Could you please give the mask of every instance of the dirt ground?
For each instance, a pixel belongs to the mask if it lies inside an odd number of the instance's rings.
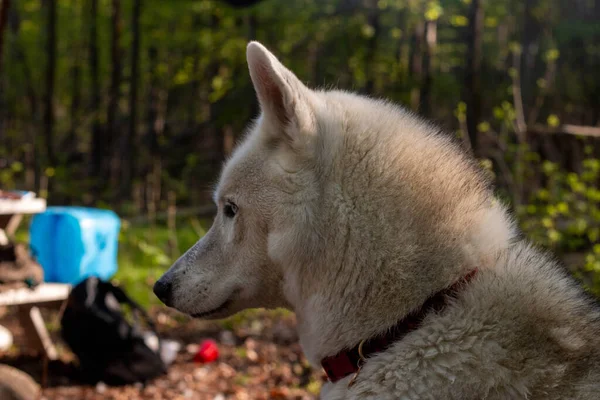
[[[73,356],[60,340],[56,315],[48,314],[46,318],[59,348],[60,359],[46,364],[38,355],[30,354],[22,341],[22,333],[13,313],[5,310],[0,319],[0,324],[10,329],[15,336],[15,344],[9,352],[0,355],[0,363],[12,365],[27,372],[38,382],[43,385],[42,398],[48,400],[91,400],[184,399],[211,400],[244,399],[317,399],[323,376],[321,370],[313,370],[306,361],[297,342],[294,316],[282,313],[254,312],[250,315],[224,323],[207,322],[191,320],[165,309],[159,308],[151,310],[162,337],[177,340],[182,346],[167,375],[158,378],[146,385],[133,385],[122,387],[111,387],[100,383],[94,387],[78,383],[76,366]],[[209,338],[214,339],[218,344],[220,356],[217,361],[205,364],[194,362],[194,356],[200,342]]]

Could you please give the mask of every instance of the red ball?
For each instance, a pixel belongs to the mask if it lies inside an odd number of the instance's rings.
[[[219,352],[217,344],[214,340],[208,339],[201,342],[200,346],[197,352],[194,357],[195,362],[207,363],[215,361],[219,356]]]

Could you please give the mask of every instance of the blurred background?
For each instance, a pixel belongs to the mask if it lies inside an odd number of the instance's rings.
[[[510,205],[524,232],[539,245],[552,249],[593,294],[600,293],[600,0],[169,0],[0,0],[0,188],[30,190],[47,199],[49,205],[81,205],[113,209],[122,219],[119,248],[119,269],[115,279],[146,307],[158,304],[150,289],[156,278],[209,227],[213,211],[209,195],[223,161],[259,109],[244,60],[247,41],[260,40],[309,86],[341,88],[392,100],[435,121],[473,153],[495,180],[498,196]],[[270,315],[236,321],[246,327],[258,321],[269,326],[276,324]],[[307,378],[297,384],[303,387],[319,385]],[[305,374],[304,366],[290,375]]]

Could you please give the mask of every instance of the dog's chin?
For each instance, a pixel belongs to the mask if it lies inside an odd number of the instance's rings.
[[[222,319],[230,316],[241,310],[240,309],[237,302],[240,291],[235,289],[230,296],[222,303],[218,306],[205,311],[187,313],[192,317],[197,319],[212,320]]]

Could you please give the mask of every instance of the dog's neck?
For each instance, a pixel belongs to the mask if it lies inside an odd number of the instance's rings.
[[[353,347],[362,340],[378,335],[395,325],[410,313],[420,308],[429,297],[449,286],[469,272],[470,268],[461,268],[459,273],[439,279],[430,291],[410,290],[411,286],[418,289],[419,283],[399,280],[395,281],[389,276],[381,276],[380,280],[363,285],[359,284],[353,290],[351,285],[358,282],[344,282],[344,278],[360,280],[360,276],[354,276],[341,273],[338,279],[342,285],[327,292],[316,292],[293,306],[297,316],[300,343],[308,359],[313,365],[318,366],[323,358],[336,354],[344,349]]]
[[[356,239],[346,237],[342,234],[330,239],[326,248],[311,253],[311,258],[321,262],[311,264],[311,259],[296,258],[286,269],[284,291],[297,316],[300,343],[307,358],[314,366],[319,366],[322,359],[335,354],[346,348],[351,348],[364,339],[377,335],[393,326],[411,312],[419,308],[432,295],[446,288],[475,268],[484,269],[491,263],[487,260],[507,245],[510,235],[505,235],[506,239],[493,244],[486,237],[496,232],[484,227],[486,232],[472,231],[481,240],[471,252],[447,248],[435,249],[425,238],[419,237],[423,245],[404,259],[398,254],[381,254],[360,243],[360,236]],[[306,248],[317,249],[316,245],[307,244]],[[342,249],[333,249],[341,243]]]
[[[420,328],[422,323],[429,313],[440,313],[447,305],[449,299],[457,295],[476,275],[478,270],[474,269],[449,287],[442,290],[429,297],[421,306],[402,319],[395,325],[381,332],[376,336],[369,338],[365,338],[352,348],[343,350],[334,355],[325,358],[320,362],[330,381],[335,382],[349,375],[358,373],[362,365],[370,356],[383,351],[394,343],[403,339],[407,334]]]

